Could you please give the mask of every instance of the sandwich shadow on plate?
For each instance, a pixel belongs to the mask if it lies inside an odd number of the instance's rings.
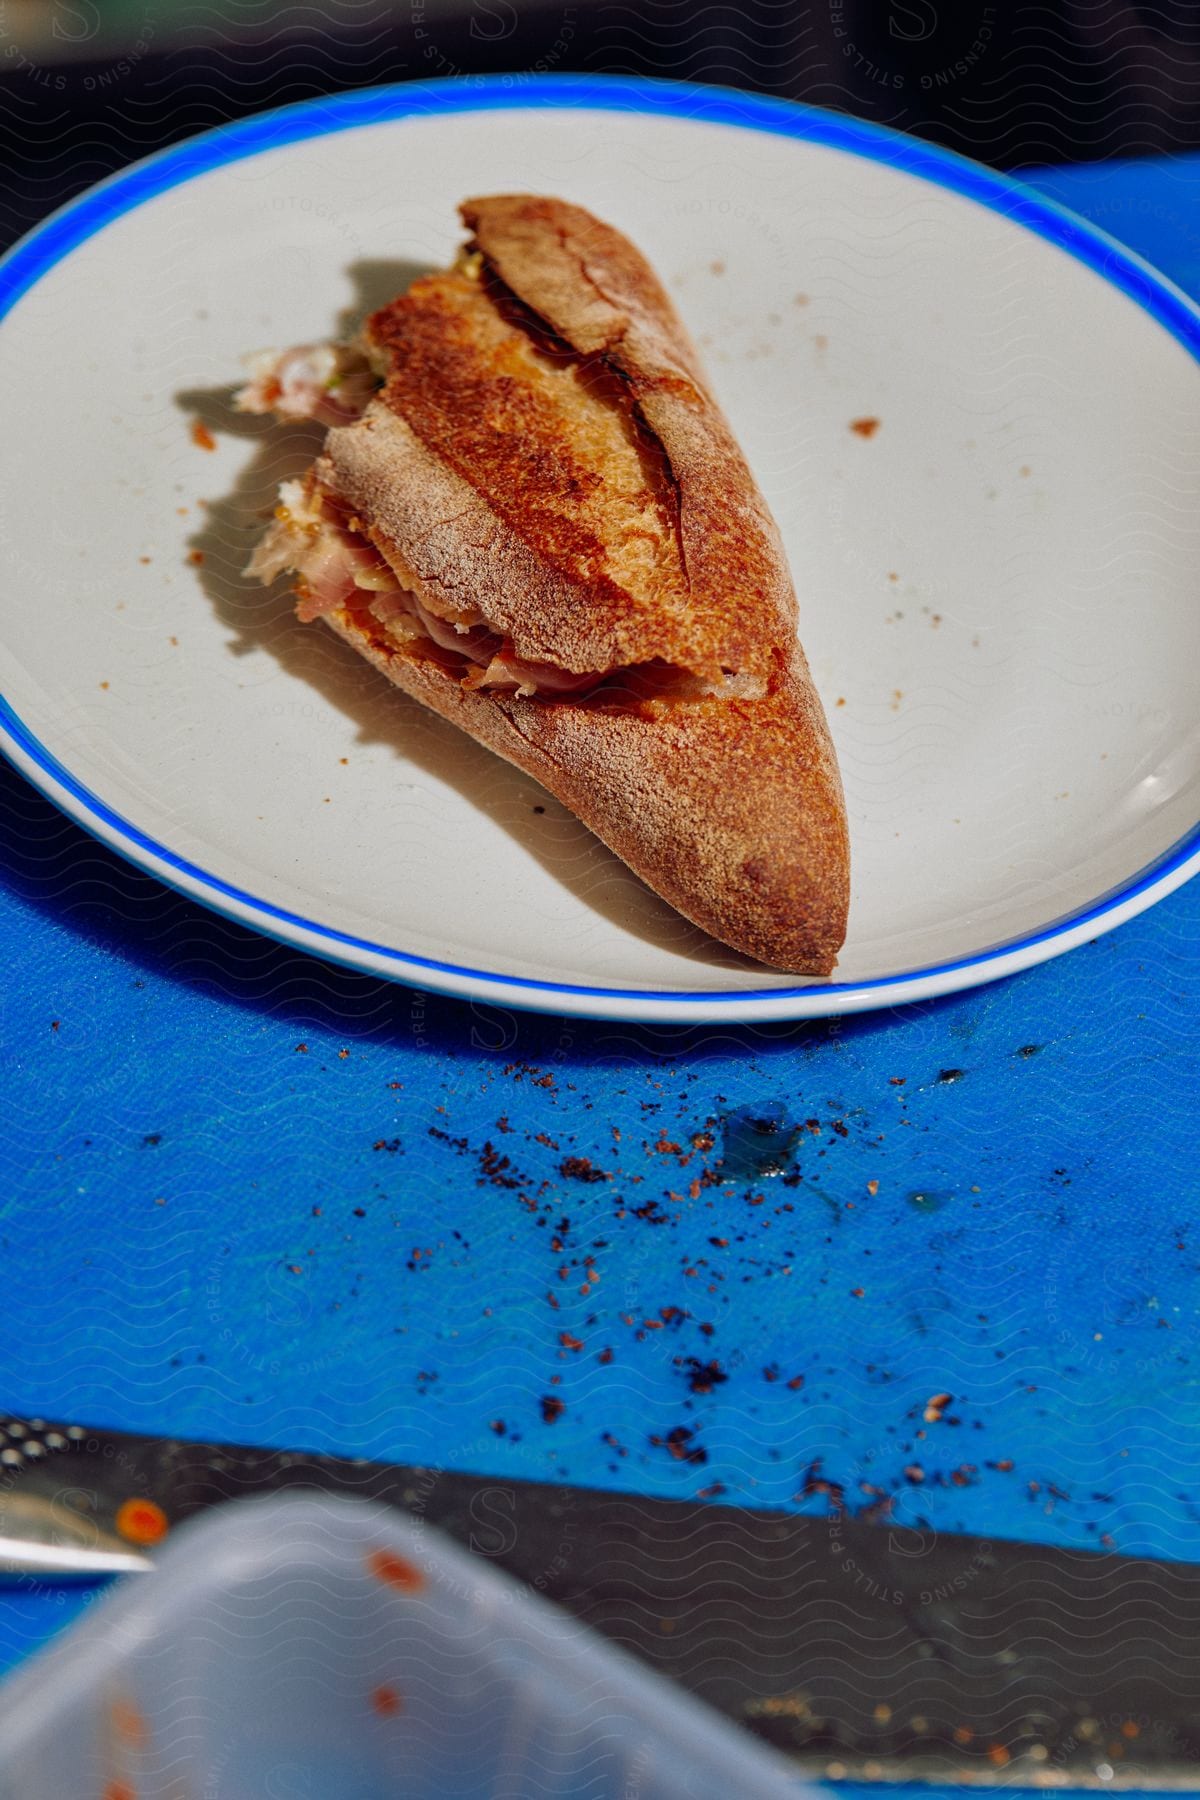
[[[400,763],[449,783],[474,807],[500,826],[585,906],[629,932],[672,953],[713,966],[767,973],[759,964],[709,937],[657,896],[566,809],[528,777],[388,683],[333,632],[298,623],[285,577],[266,589],[244,575],[243,569],[274,505],[279,484],[304,472],[320,449],[324,428],[307,424],[287,425],[234,411],[232,386],[177,393],[175,403],[214,432],[255,440],[257,449],[230,492],[208,502],[203,526],[188,542],[198,578],[220,621],[234,634],[229,648],[234,656],[267,649],[287,675],[303,681],[356,726],[358,743],[389,745]],[[359,300],[337,324],[343,332],[421,273],[414,265],[370,261],[352,266]]]

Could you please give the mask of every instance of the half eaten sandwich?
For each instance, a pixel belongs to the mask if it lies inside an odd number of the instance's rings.
[[[714,937],[777,969],[826,976],[845,937],[849,856],[841,784],[827,724],[797,637],[796,601],[777,530],[666,292],[627,239],[576,206],[523,194],[467,201],[460,210],[471,239],[451,270],[427,276],[370,318],[355,344],[312,346],[256,359],[240,407],[329,425],[322,453],[304,480],[288,484],[248,572],[266,581],[293,570],[301,620],[323,620],[405,691],[538,780],[668,902]]]

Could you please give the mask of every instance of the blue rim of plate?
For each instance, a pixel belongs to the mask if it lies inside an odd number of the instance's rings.
[[[637,78],[556,74],[514,74],[412,82],[303,101],[200,134],[115,174],[50,216],[0,259],[0,322],[38,281],[80,245],[141,204],[196,177],[257,154],[362,126],[446,113],[551,108],[628,112],[740,127],[822,145],[900,170],[996,211],[1069,254],[1125,294],[1200,361],[1200,308],[1150,264],[1097,227],[1016,180],[956,154],[878,125],[806,105],[727,89]],[[355,951],[379,959],[396,978],[445,975],[535,1006],[538,998],[629,1002],[702,1012],[754,1003],[821,1002],[822,1013],[886,1003],[889,991],[906,994],[918,983],[942,993],[974,983],[948,979],[977,971],[977,981],[998,961],[1022,967],[1047,958],[1059,940],[1097,934],[1129,915],[1154,888],[1164,895],[1183,878],[1185,864],[1200,855],[1200,823],[1151,863],[1095,901],[1040,928],[961,959],[855,982],[707,991],[592,986],[534,979],[422,957],[316,923],[228,884],[147,836],[79,782],[29,730],[0,695],[0,738],[17,751],[28,775],[45,777],[70,797],[75,819],[143,868],[152,859],[161,878],[228,913],[300,948],[324,948],[339,961]]]

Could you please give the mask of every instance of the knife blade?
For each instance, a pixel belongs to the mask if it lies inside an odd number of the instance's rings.
[[[820,1518],[282,1451],[135,1436],[31,1419],[0,1418],[0,1580],[21,1581],[149,1569],[157,1546],[183,1518],[223,1500],[287,1488],[352,1494],[402,1507],[513,1574],[819,1775],[830,1778],[1040,1787],[1194,1787],[1200,1779],[1200,1567],[897,1528],[837,1515]]]

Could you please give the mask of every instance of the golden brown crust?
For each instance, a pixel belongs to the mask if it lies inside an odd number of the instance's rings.
[[[592,698],[555,700],[463,686],[445,660],[391,647],[366,613],[331,612],[326,620],[406,691],[542,782],[672,905],[714,936],[772,966],[797,973],[828,975],[846,932],[849,854],[840,779],[824,715],[795,634],[795,600],[778,533],[665,292],[637,250],[580,208],[533,196],[468,201],[462,210],[483,265],[425,278],[369,322],[388,371],[383,392],[357,424],[330,431],[316,473],[427,609],[443,615],[477,611],[519,658],[577,673],[661,662],[710,678],[731,670],[763,679],[766,697],[615,706],[601,688]]]
[[[322,478],[371,519],[389,489],[396,497],[379,547],[420,582],[452,579],[456,530],[475,571],[475,603],[521,656],[581,672],[661,659],[710,678],[726,670],[766,676],[795,626],[795,601],[776,529],[725,419],[704,384],[695,352],[649,265],[619,234],[563,202],[510,197],[468,203],[463,210],[488,267],[480,279],[456,270],[425,278],[370,319],[368,331],[388,370],[383,393],[358,423],[330,432]],[[498,553],[479,568],[481,544],[522,544],[520,566]],[[441,463],[444,478],[430,484],[429,462]]]
[[[394,683],[543,784],[676,909],[719,940],[776,968],[807,975],[829,975],[843,939],[848,901],[848,849],[840,777],[800,646],[771,697],[751,702],[709,700],[641,708],[520,698],[485,690],[468,691],[434,662],[387,644],[369,618],[341,610],[325,615],[327,623],[385,673]]]
[[[365,531],[395,569],[403,583],[437,611],[479,607],[513,643],[518,655],[581,672],[609,666],[616,646],[610,621],[579,608],[574,584],[535,553],[516,526],[498,517],[474,485],[428,447],[401,416],[377,403],[368,408],[359,425],[330,431],[316,468],[319,483],[352,504]]]
[[[604,568],[602,547],[589,534],[583,508],[538,465],[545,441],[531,432],[522,437],[516,417],[521,389],[513,387],[510,438],[499,494],[490,490],[479,463],[462,459],[471,435],[465,429],[452,459],[445,447],[455,436],[448,418],[445,439],[426,440],[404,415],[380,402],[373,403],[358,424],[329,432],[318,470],[322,484],[352,504],[373,541],[409,587],[434,609],[475,607],[512,643],[516,656],[582,673],[686,654],[690,612],[683,584],[658,581],[635,600]],[[560,475],[567,465],[569,435],[566,423],[553,467]],[[549,556],[545,542],[553,529],[561,554]],[[597,485],[598,511],[611,490]],[[576,543],[566,549],[573,524]]]
[[[698,355],[653,270],[628,239],[581,208],[551,198],[520,195],[469,200],[459,209],[476,245],[503,283],[581,354],[602,354],[627,382],[639,414],[662,448],[677,492],[681,546],[696,624],[697,648],[724,667],[766,672],[773,648],[796,627],[795,597],[776,528],[725,418],[709,393]]]

